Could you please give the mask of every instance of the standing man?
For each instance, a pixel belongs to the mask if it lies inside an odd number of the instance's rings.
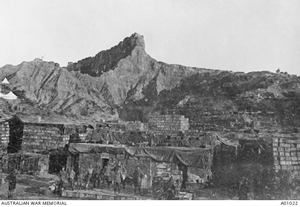
[[[101,177],[101,169],[100,165],[97,165],[95,172],[94,170],[94,175],[95,179],[93,187],[95,188],[99,188],[100,187]]]
[[[180,192],[181,184],[180,186],[180,181],[178,180],[176,180],[175,187],[175,196],[178,197]]]
[[[109,165],[105,166],[104,171],[104,179],[107,183],[108,187],[108,190],[110,188],[111,178],[111,167],[109,163],[107,164]]]
[[[144,175],[143,175],[142,171],[141,171],[139,166],[136,166],[136,168],[133,175],[134,191],[135,194],[137,195],[141,195],[141,182]],[[138,194],[137,192],[138,189]]]
[[[57,194],[60,196],[62,196],[62,192],[64,188],[64,181],[61,174],[60,173],[59,180],[57,186]]]
[[[126,169],[124,165],[122,165],[121,168],[121,183],[123,187],[123,190],[125,190],[126,182],[125,181],[127,173]]]
[[[65,170],[65,166],[64,168],[63,166],[60,172],[60,176],[64,182],[67,180],[67,174]]]
[[[70,182],[72,189],[72,191],[74,191],[74,187],[75,173],[74,169],[72,168],[70,172]]]
[[[0,170],[0,186],[5,183],[5,179],[1,168]]]
[[[88,189],[89,185],[90,184],[93,173],[93,167],[91,163],[90,166],[88,169],[88,174],[87,178],[86,189]],[[92,185],[91,185],[92,187],[94,186]]]
[[[78,173],[77,180],[77,185],[78,185],[77,187],[80,191],[84,183],[85,173],[84,169],[82,168],[80,168]]]
[[[64,185],[67,181],[67,174],[65,170],[65,167],[62,167],[62,169],[59,174],[58,190],[58,194],[61,196],[62,196],[62,192],[64,188],[65,185]]]
[[[10,174],[7,176],[6,180],[8,180],[9,186],[8,197],[9,199],[13,197],[13,194],[16,187],[16,181],[17,183],[15,172],[15,170],[11,170]]]
[[[121,177],[121,170],[119,166],[116,166],[114,176],[114,192],[116,193],[120,193]]]

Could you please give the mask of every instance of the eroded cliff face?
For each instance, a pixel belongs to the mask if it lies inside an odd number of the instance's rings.
[[[109,97],[110,104],[114,105],[121,106],[129,101],[139,100],[145,97],[143,90],[153,81],[157,82],[156,88],[154,90],[158,93],[163,90],[169,90],[177,86],[182,78],[192,75],[197,73],[200,69],[186,67],[175,65],[170,65],[157,61],[149,56],[145,51],[144,37],[136,33],[126,38],[116,46],[108,50],[99,52],[96,56],[84,59],[72,64],[67,67],[69,71],[81,71],[79,72],[94,77],[100,77],[100,80],[105,83],[101,92],[106,94],[107,98]]]
[[[1,108],[10,113],[14,113],[20,111],[26,113],[46,114],[57,113],[75,119],[97,121],[101,119],[116,119],[146,121],[150,113],[167,113],[171,110],[190,118],[192,128],[205,130],[212,129],[222,130],[227,128],[239,130],[244,125],[264,126],[264,124],[276,122],[276,126],[286,126],[295,127],[299,126],[300,112],[299,104],[300,96],[300,79],[296,76],[279,73],[262,72],[244,73],[236,73],[225,71],[195,68],[176,65],[172,65],[157,61],[148,55],[145,50],[145,43],[142,35],[135,33],[110,49],[100,52],[93,57],[89,57],[69,65],[65,68],[53,62],[47,62],[37,59],[30,62],[24,62],[16,66],[6,65],[0,69],[0,79],[7,77],[11,84],[11,88],[19,97],[18,101],[7,102],[6,106]]]
[[[103,83],[99,82],[97,76],[96,78],[76,72],[69,72],[65,69],[58,66],[58,64],[51,62],[47,62],[37,59],[31,62],[24,62],[17,66],[6,66],[1,69],[1,78],[8,77],[11,89],[20,98],[15,102],[10,100],[11,108],[11,112],[37,113],[37,114],[45,112],[54,112],[69,116],[89,116],[94,117],[95,115],[99,116],[106,111],[109,107],[106,100],[101,95],[98,91],[98,89],[102,88]]]
[[[143,37],[135,33],[131,36],[126,38],[116,46],[108,50],[99,52],[95,57],[86,58],[70,65],[66,68],[60,67],[57,63],[51,62],[46,62],[39,59],[29,62],[24,62],[17,66],[7,65],[0,69],[1,73],[0,78],[8,77],[12,90],[21,98],[17,101],[11,102],[10,111],[12,113],[19,111],[26,113],[36,112],[37,114],[43,111],[53,112],[72,117],[83,117],[95,120],[106,119],[114,119],[118,118],[118,110],[122,112],[122,107],[128,103],[143,99],[147,94],[144,93],[145,88],[151,88],[151,93],[157,94],[163,90],[169,90],[177,86],[182,78],[196,73],[198,69],[194,69],[176,65],[172,66],[164,63],[158,62],[149,56],[145,51],[145,45]],[[152,88],[153,82],[157,82],[156,87]]]

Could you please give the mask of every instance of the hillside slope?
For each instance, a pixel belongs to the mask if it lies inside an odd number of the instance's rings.
[[[31,114],[42,114],[46,116],[52,113],[59,114],[76,120],[91,121],[98,121],[102,119],[117,119],[146,121],[150,113],[170,113],[171,110],[190,118],[192,128],[202,130],[231,128],[237,130],[248,124],[262,127],[267,124],[279,127],[299,127],[300,113],[300,80],[298,76],[279,73],[279,74],[267,72],[235,73],[227,71],[204,69],[167,64],[155,60],[146,53],[143,36],[135,33],[112,48],[100,52],[93,57],[89,57],[70,64],[66,67],[61,67],[56,63],[43,61],[39,59],[29,62],[24,62],[17,66],[7,65],[0,69],[0,81],[6,76],[11,83],[10,88],[20,97],[17,101],[9,101],[1,106],[5,113],[21,112]]]

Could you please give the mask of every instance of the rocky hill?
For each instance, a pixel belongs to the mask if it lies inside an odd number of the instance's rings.
[[[48,116],[52,114],[59,114],[75,121],[89,122],[98,121],[102,119],[117,119],[146,121],[150,113],[168,113],[172,111],[183,114],[191,119],[191,127],[196,129],[233,128],[239,128],[243,125],[252,123],[256,127],[277,122],[275,126],[286,127],[299,127],[300,109],[300,78],[294,75],[267,72],[235,73],[229,71],[213,70],[172,65],[157,61],[148,55],[145,50],[145,43],[142,35],[135,33],[110,49],[100,52],[93,57],[89,57],[70,64],[66,67],[61,67],[56,63],[43,61],[39,59],[29,62],[24,62],[17,66],[7,65],[0,69],[0,80],[7,77],[11,84],[11,90],[20,97],[15,101],[8,101],[0,100],[3,113],[14,113],[18,112]]]

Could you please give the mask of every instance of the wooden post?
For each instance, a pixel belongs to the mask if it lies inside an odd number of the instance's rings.
[[[149,158],[150,170],[149,169],[150,173],[149,171],[150,175],[150,179],[149,177],[150,184],[149,187],[152,187],[152,165],[151,158]]]

